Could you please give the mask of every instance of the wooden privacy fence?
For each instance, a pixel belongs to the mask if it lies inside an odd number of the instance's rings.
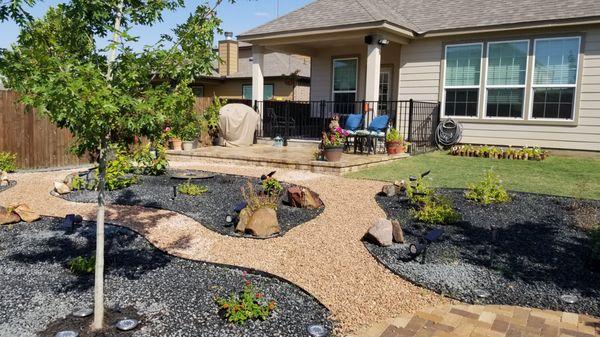
[[[35,110],[18,103],[18,94],[8,90],[0,90],[0,151],[17,153],[17,164],[19,168],[46,168],[77,165],[89,163],[89,159],[86,155],[80,158],[68,152],[73,141],[73,137],[68,130],[58,128],[47,119],[36,114]]]

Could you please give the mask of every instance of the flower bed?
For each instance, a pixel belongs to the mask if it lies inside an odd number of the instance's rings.
[[[404,231],[405,243],[384,248],[365,241],[366,247],[378,260],[400,276],[427,288],[465,302],[474,303],[516,305],[590,314],[600,316],[600,274],[591,258],[591,242],[587,233],[576,227],[576,213],[572,210],[573,200],[568,198],[521,193],[510,193],[512,200],[505,203],[485,206],[466,199],[464,190],[437,190],[438,194],[450,201],[462,219],[452,225],[433,225],[416,221],[411,214],[411,206],[399,202],[397,197],[376,196],[377,201],[391,219],[399,219]],[[410,243],[418,243],[420,238],[434,228],[442,228],[445,232],[440,239],[429,246],[424,263],[420,263],[422,255],[413,260],[408,251]],[[575,295],[579,300],[571,305],[560,299],[564,295]],[[581,201],[589,207],[600,209],[600,201]]]
[[[107,225],[106,230],[106,305],[110,308],[134,308],[142,318],[142,328],[135,331],[136,336],[304,336],[308,324],[317,323],[332,328],[328,310],[311,296],[292,284],[268,275],[218,265],[175,258],[156,249],[141,236],[128,229]],[[0,281],[3,299],[0,303],[0,331],[7,336],[33,336],[50,325],[66,327],[56,323],[79,307],[92,307],[93,275],[77,275],[68,270],[68,262],[79,256],[91,255],[95,246],[95,223],[87,222],[72,234],[65,233],[61,219],[45,218],[33,224],[16,224],[12,228],[0,227]],[[242,288],[246,279],[251,281],[264,296],[277,304],[266,320],[250,320],[242,325],[230,324],[220,313],[214,298],[226,296]],[[46,331],[47,336],[54,336],[51,331]]]
[[[173,179],[168,175],[158,176],[140,176],[138,183],[123,189],[107,192],[107,203],[123,205],[137,205],[170,210],[184,214],[196,220],[209,229],[226,235],[239,236],[244,235],[235,232],[235,226],[227,226],[226,217],[232,213],[235,205],[243,201],[241,188],[246,185],[250,178],[231,175],[215,174],[213,178],[191,181],[207,188],[206,192],[196,196],[179,193],[173,198],[174,193],[173,188],[185,183],[185,180]],[[277,212],[277,216],[281,230],[278,236],[283,235],[292,228],[316,218],[324,209],[306,209],[287,206],[280,200]],[[98,200],[96,191],[78,190],[60,197],[70,201],[79,202],[94,203]]]

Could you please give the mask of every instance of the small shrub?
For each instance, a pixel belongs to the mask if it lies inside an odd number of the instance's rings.
[[[411,213],[414,218],[420,221],[433,224],[442,224],[446,225],[454,223],[460,219],[459,214],[455,211],[450,202],[446,199],[432,196],[426,200],[422,206],[416,210],[412,210]]]
[[[256,288],[249,280],[245,279],[243,290],[238,294],[232,293],[229,298],[217,298],[216,302],[219,307],[224,313],[224,315],[228,322],[241,325],[246,323],[249,320],[266,320],[270,314],[276,307],[276,302],[273,300],[267,300]]]
[[[165,149],[163,145],[158,142],[154,144],[148,144],[145,146],[141,146],[135,149],[133,153],[133,160],[135,164],[133,171],[133,173],[144,175],[157,176],[164,174],[168,168],[168,162]],[[151,152],[151,146],[155,148],[156,157],[153,156]]]
[[[191,183],[190,179],[188,182],[179,185],[178,188],[178,192],[184,194],[192,196],[197,196],[205,193],[208,192],[208,188],[204,186]]]
[[[413,204],[419,205],[423,204],[429,200],[433,196],[434,192],[433,188],[431,188],[427,180],[422,177],[418,177],[413,187],[412,183],[406,185],[406,194]]]
[[[7,152],[0,152],[0,171],[10,172],[14,172],[16,169],[16,154]]]
[[[283,191],[284,189],[280,182],[276,179],[272,178],[268,178],[264,180],[263,179],[262,185],[264,192],[270,195],[277,194],[275,195],[280,195]]]
[[[262,193],[256,190],[255,186],[249,181],[246,186],[242,188],[242,195],[247,204],[250,211],[254,212],[262,208],[271,208],[277,210],[279,203],[280,193],[274,193],[270,194],[266,193]]]
[[[133,171],[133,168],[126,152],[116,147],[111,147],[115,155],[114,159],[108,162],[106,171],[105,182],[106,189],[110,191],[128,187],[134,184],[138,181],[136,176],[128,176],[129,173]],[[92,176],[95,177],[87,183],[86,188],[90,190],[97,190],[99,182],[97,177],[99,177],[99,170],[95,169]]]
[[[402,139],[399,132],[396,128],[391,128],[388,132],[386,136],[386,142],[398,142],[402,140]]]
[[[71,183],[71,186],[69,186],[71,190],[78,190],[85,189],[86,187],[86,183],[85,179],[84,179],[77,175],[78,176],[73,177],[73,179]]]
[[[500,178],[491,171],[486,172],[486,177],[481,181],[477,183],[472,183],[467,186],[469,190],[465,193],[465,197],[470,200],[473,200],[484,205],[488,205],[494,203],[502,203],[510,201],[510,197],[505,189],[502,185]]]
[[[88,258],[79,256],[68,262],[68,268],[74,273],[80,275],[90,274],[94,273],[95,269],[95,255]]]

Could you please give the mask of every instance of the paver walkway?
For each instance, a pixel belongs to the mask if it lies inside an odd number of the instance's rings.
[[[411,315],[406,315],[378,323],[367,329],[358,332],[354,337],[402,337],[425,336],[454,337],[521,337],[532,336],[557,337],[562,336],[589,337],[600,336],[600,319],[589,316],[570,313],[533,309],[511,306],[496,306],[462,305],[444,305],[420,311]]]
[[[396,276],[376,261],[365,248],[361,239],[375,218],[386,216],[374,200],[374,195],[381,190],[382,182],[353,180],[298,171],[279,170],[276,177],[281,180],[306,186],[320,194],[326,206],[324,212],[317,218],[293,229],[282,237],[266,240],[257,240],[224,236],[210,230],[188,217],[171,211],[129,206],[110,206],[107,210],[107,222],[128,226],[143,235],[157,247],[177,256],[196,260],[254,268],[282,277],[305,289],[330,309],[342,335],[388,318],[410,313],[433,306],[446,304],[450,301],[425,289],[416,286]],[[64,216],[70,213],[78,213],[90,220],[95,220],[96,207],[91,204],[74,203],[49,195],[54,181],[62,180],[70,171],[65,171],[13,174],[10,178],[19,181],[15,187],[0,193],[0,206],[18,202],[26,202],[36,211],[49,216]],[[172,167],[198,169],[257,177],[271,170],[267,168],[230,166],[225,165],[175,162]]]

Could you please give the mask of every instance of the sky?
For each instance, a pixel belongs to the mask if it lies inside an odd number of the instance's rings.
[[[218,11],[218,15],[223,21],[222,28],[226,31],[231,31],[236,35],[257,26],[277,18],[277,3],[279,3],[279,14],[283,15],[301,7],[311,2],[311,0],[239,0],[234,4],[223,4]],[[164,22],[158,24],[152,27],[144,27],[132,31],[131,34],[139,36],[140,40],[137,44],[136,49],[141,49],[144,45],[156,43],[162,33],[168,33],[175,25],[184,21],[197,5],[205,1],[186,0],[187,6],[175,12],[167,13],[164,17]],[[0,24],[0,48],[7,48],[12,43],[16,41],[20,29],[15,24],[5,22]],[[31,13],[37,17],[42,16],[49,6],[65,1],[50,0],[46,0],[31,9]]]

